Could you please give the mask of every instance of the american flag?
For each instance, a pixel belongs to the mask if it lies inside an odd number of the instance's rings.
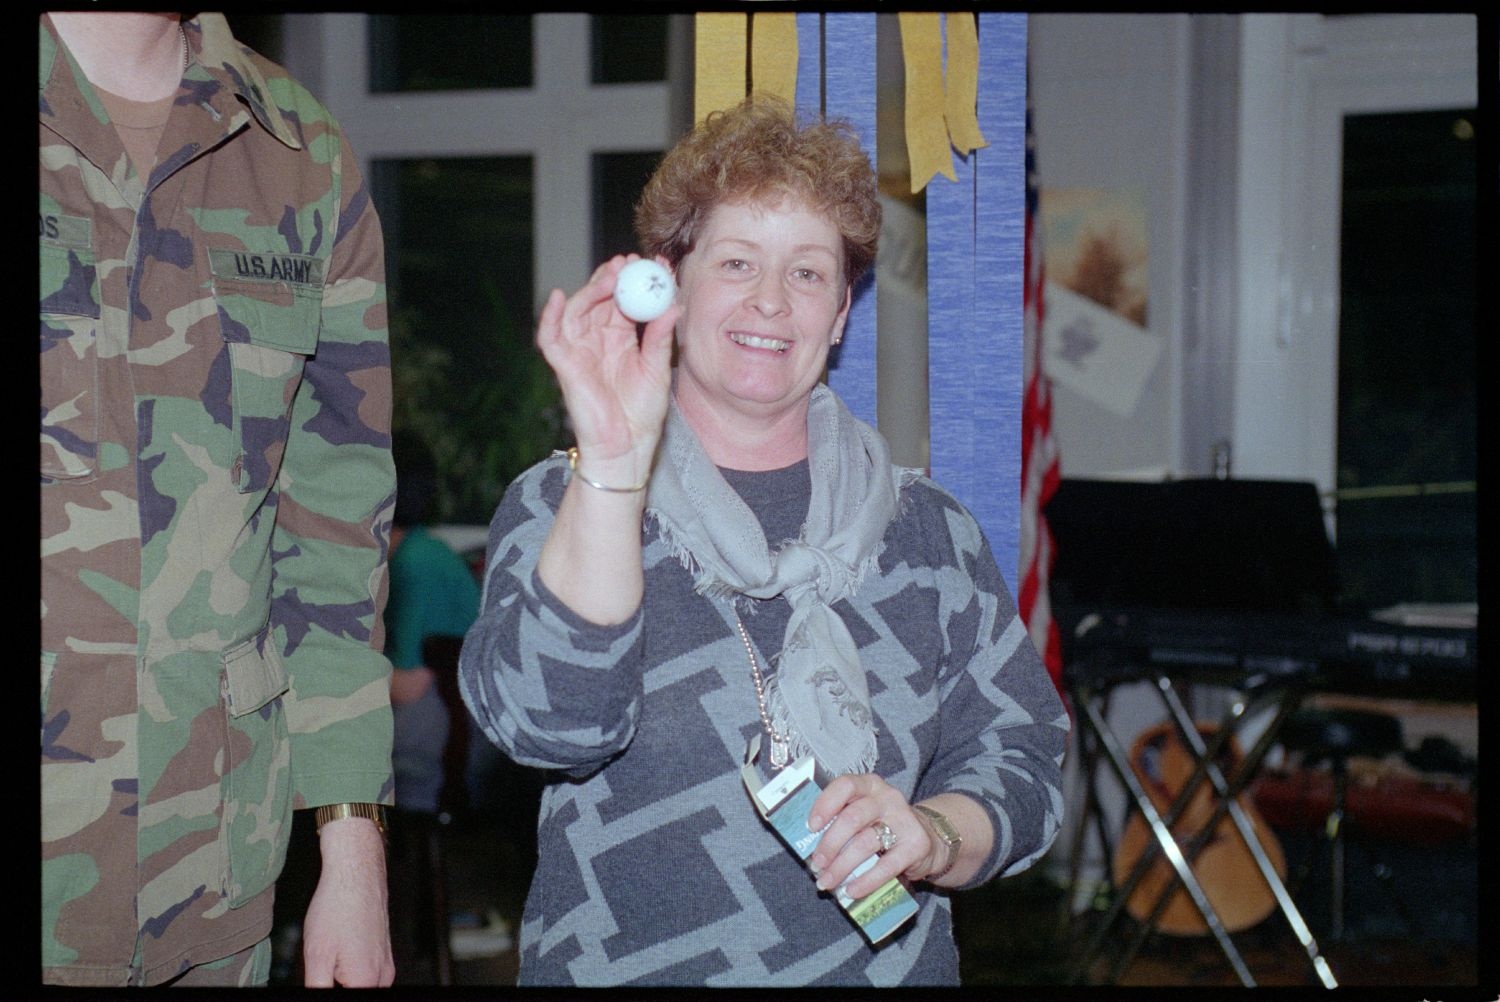
[[[1025,137],[1024,332],[1026,347],[1026,380],[1022,416],[1022,431],[1019,612],[1054,684],[1062,692],[1062,660],[1060,635],[1050,607],[1049,579],[1055,556],[1053,539],[1042,510],[1057,489],[1061,475],[1057,446],[1053,435],[1051,385],[1042,367],[1043,293],[1043,259],[1039,233],[1039,207],[1032,111],[1028,100]]]

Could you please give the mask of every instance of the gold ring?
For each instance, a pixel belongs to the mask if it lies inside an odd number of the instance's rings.
[[[897,841],[896,837],[889,825],[882,820],[877,820],[870,826],[876,833],[879,839],[880,851],[887,852],[895,846]]]

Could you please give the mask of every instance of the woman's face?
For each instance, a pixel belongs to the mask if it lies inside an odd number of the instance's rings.
[[[677,394],[687,405],[706,405],[726,419],[773,420],[805,405],[824,368],[830,346],[843,330],[851,299],[843,277],[841,237],[835,224],[825,216],[787,198],[778,204],[734,203],[717,206],[706,219],[693,250],[680,261],[675,273],[683,312],[675,328],[679,352]]]

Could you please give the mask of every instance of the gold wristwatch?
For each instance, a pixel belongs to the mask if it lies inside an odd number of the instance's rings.
[[[948,818],[943,814],[922,804],[915,804],[913,808],[928,820],[937,836],[946,848],[946,859],[941,869],[924,878],[930,882],[942,877],[952,869],[957,860],[962,844],[962,837]]]
[[[320,830],[328,822],[350,817],[362,817],[374,822],[382,837],[386,837],[387,831],[385,809],[383,805],[372,803],[340,803],[316,807],[315,813],[316,828]]]

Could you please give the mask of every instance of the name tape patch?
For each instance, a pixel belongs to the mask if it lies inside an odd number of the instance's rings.
[[[40,239],[45,242],[70,249],[82,250],[91,249],[91,221],[87,218],[69,216],[56,213],[40,212],[39,216],[40,226]]]
[[[283,282],[297,286],[321,288],[324,281],[325,260],[307,255],[224,250],[210,248],[209,255],[211,271],[216,278],[262,282]]]

